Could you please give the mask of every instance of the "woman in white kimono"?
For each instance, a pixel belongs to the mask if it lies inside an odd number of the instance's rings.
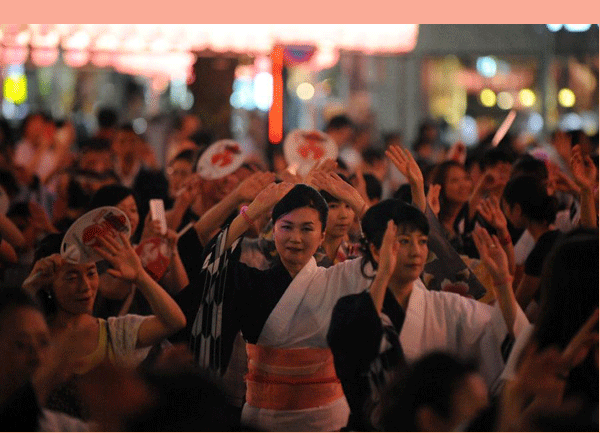
[[[386,200],[370,208],[362,218],[362,229],[369,247],[363,260],[371,263],[377,272],[369,291],[341,298],[334,310],[327,338],[335,357],[336,369],[353,412],[353,428],[372,428],[373,421],[365,407],[377,404],[381,391],[389,382],[391,374],[405,360],[408,364],[433,351],[442,350],[461,357],[473,358],[479,363],[480,371],[490,389],[494,385],[504,366],[503,349],[508,337],[515,337],[528,323],[513,294],[506,256],[495,237],[491,238],[483,228],[476,229],[474,237],[483,259],[491,273],[496,277],[496,298],[498,302],[494,307],[452,293],[427,290],[420,279],[428,254],[427,239],[429,227],[426,216],[416,208],[399,200]],[[360,379],[363,387],[356,385]]]
[[[349,409],[333,365],[333,357],[327,346],[326,336],[333,307],[342,296],[362,291],[370,285],[370,279],[362,276],[360,259],[350,260],[326,269],[317,266],[313,256],[323,239],[327,218],[327,205],[321,195],[311,187],[286,183],[271,183],[222,231],[206,246],[201,275],[178,297],[183,309],[196,316],[191,327],[191,348],[199,365],[221,375],[228,365],[235,336],[240,329],[247,344],[248,366],[246,403],[242,413],[242,423],[261,430],[290,430],[334,431],[346,426]],[[255,220],[273,208],[274,238],[279,260],[268,270],[259,270],[240,263],[241,236]],[[351,205],[358,216],[364,212],[365,204],[359,193],[332,173],[328,189]]]

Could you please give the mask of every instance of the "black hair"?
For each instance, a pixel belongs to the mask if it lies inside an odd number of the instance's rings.
[[[102,107],[98,112],[97,116],[98,124],[100,128],[111,128],[115,127],[118,123],[118,114],[116,110],[112,108],[108,107]]]
[[[540,305],[540,313],[535,325],[533,337],[541,350],[551,346],[556,346],[562,351],[598,306],[599,300],[599,234],[597,229],[586,229],[580,228],[562,236],[555,244],[544,263],[540,281],[541,298]],[[598,373],[591,351],[585,361],[572,370],[568,380],[568,390],[581,393],[589,398],[593,398],[598,402]]]
[[[403,136],[402,132],[398,131],[391,131],[393,132],[388,132],[383,134],[383,139],[384,147],[386,147],[387,148],[390,143],[391,142],[397,140],[402,140]]]
[[[383,150],[378,149],[370,147],[362,151],[362,158],[364,162],[370,165],[371,165],[378,161],[385,160],[385,155]]]
[[[38,303],[29,295],[21,289],[12,287],[6,288],[5,286],[0,293],[0,325],[6,314],[11,311],[18,308],[28,308],[33,309],[42,313],[42,311]]]
[[[428,407],[434,411],[437,415],[445,419],[451,419],[453,395],[463,384],[464,379],[471,374],[478,373],[474,362],[460,360],[446,353],[440,352],[433,352],[418,360],[394,380],[387,389],[382,399],[381,413],[379,423],[383,431],[418,431],[422,428],[417,421],[417,414],[421,408]]]
[[[88,206],[88,210],[92,210],[104,206],[115,206],[130,195],[137,201],[134,191],[131,189],[122,185],[108,185],[99,189],[93,196]]]
[[[185,161],[193,165],[196,163],[198,157],[198,153],[196,150],[190,149],[186,149],[177,154],[169,163],[169,165],[175,162],[176,161]]]
[[[511,177],[516,177],[524,175],[530,176],[534,177],[540,181],[546,181],[548,178],[548,170],[544,161],[538,159],[528,154],[525,154],[516,161],[513,166],[511,170]]]
[[[348,166],[344,160],[342,158],[338,157],[336,160],[337,166],[339,170],[343,170],[346,171],[348,170]]]
[[[480,166],[482,170],[484,170],[489,167],[492,167],[499,163],[504,163],[513,164],[515,158],[513,154],[507,150],[500,148],[496,147],[486,151],[480,161]]]
[[[532,176],[519,176],[510,180],[505,187],[503,194],[503,198],[510,207],[519,204],[523,215],[532,220],[551,224],[555,219],[558,208],[558,202],[556,198],[548,195],[546,187],[539,180]]]
[[[9,197],[15,196],[19,191],[19,184],[17,179],[12,171],[4,169],[0,169],[0,184],[4,189]]]
[[[274,207],[272,213],[272,218],[273,224],[282,216],[296,209],[304,207],[309,207],[315,209],[319,214],[319,218],[322,224],[321,231],[325,231],[328,214],[328,207],[326,202],[322,195],[312,187],[302,184],[296,184]]]
[[[373,199],[381,200],[382,196],[382,187],[381,183],[377,177],[369,173],[362,174],[366,184],[366,190],[369,200],[375,200]]]
[[[37,261],[55,254],[60,254],[60,249],[65,233],[53,233],[43,237],[35,251],[34,258],[34,266]],[[41,306],[43,313],[47,319],[53,316],[58,309],[57,305],[52,296],[53,293],[51,284],[48,284],[40,289],[37,294],[37,299]]]
[[[109,140],[104,138],[90,138],[80,143],[79,148],[82,153],[90,151],[110,151],[111,147],[111,144]]]
[[[341,129],[346,127],[350,127],[354,128],[354,123],[347,115],[341,114],[342,115],[337,115],[331,118],[327,124],[325,131],[336,130]]]
[[[364,215],[361,222],[361,226],[363,234],[361,241],[362,253],[363,251],[362,267],[363,275],[366,266],[369,262],[375,270],[377,265],[370,251],[369,245],[373,245],[378,249],[380,249],[387,224],[390,219],[401,229],[409,231],[420,231],[425,235],[429,235],[429,224],[425,215],[417,208],[398,199],[386,199],[369,208]]]

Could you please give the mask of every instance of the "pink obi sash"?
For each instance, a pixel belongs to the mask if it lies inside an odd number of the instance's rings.
[[[340,381],[336,375],[333,360],[333,355],[329,348],[299,348],[283,349],[257,345],[247,344],[248,365],[246,401],[249,405],[259,408],[278,410],[298,410],[318,407],[326,405],[344,396]]]

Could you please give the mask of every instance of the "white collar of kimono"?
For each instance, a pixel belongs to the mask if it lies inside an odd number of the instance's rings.
[[[290,334],[290,326],[294,322],[289,319],[294,316],[303,299],[306,295],[312,280],[318,268],[314,256],[307,263],[294,278],[290,284],[286,289],[283,295],[265,323],[263,330],[268,330],[268,332],[261,332],[258,343],[264,345],[275,345],[275,341],[281,341],[281,339]]]

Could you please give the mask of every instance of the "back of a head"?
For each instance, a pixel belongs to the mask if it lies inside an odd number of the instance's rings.
[[[540,282],[541,298],[540,315],[536,323],[536,335],[541,346],[545,347],[551,344],[556,344],[563,349],[579,328],[587,319],[598,305],[599,297],[599,240],[598,229],[577,229],[559,238],[544,264]]]
[[[0,331],[2,331],[2,325],[5,316],[15,309],[20,308],[29,308],[41,312],[39,305],[25,292],[18,288],[14,288],[4,287],[0,292]]]
[[[541,296],[540,315],[535,323],[534,338],[540,349],[555,346],[562,350],[566,347],[576,333],[598,307],[599,301],[599,234],[597,229],[576,229],[558,240],[544,263],[540,284]],[[598,404],[598,368],[593,353],[593,346],[585,360],[571,371],[567,383],[567,392],[573,392],[585,397],[588,403]]]
[[[533,221],[550,223],[554,222],[558,208],[558,203],[556,198],[548,195],[545,185],[536,178],[532,176],[519,176],[509,180],[504,189],[503,194],[503,198],[511,208],[516,204],[519,205],[524,216]]]
[[[380,426],[385,431],[421,431],[421,426],[417,416],[420,409],[427,407],[431,409],[441,418],[450,419],[452,414],[453,395],[466,377],[470,374],[477,372],[476,366],[470,362],[463,362],[448,354],[441,352],[433,352],[418,360],[400,375],[388,388],[382,399]]]
[[[526,176],[533,176],[541,182],[548,180],[548,171],[546,165],[543,161],[536,158],[528,154],[525,154],[516,161],[513,166],[511,170],[511,177]]]

